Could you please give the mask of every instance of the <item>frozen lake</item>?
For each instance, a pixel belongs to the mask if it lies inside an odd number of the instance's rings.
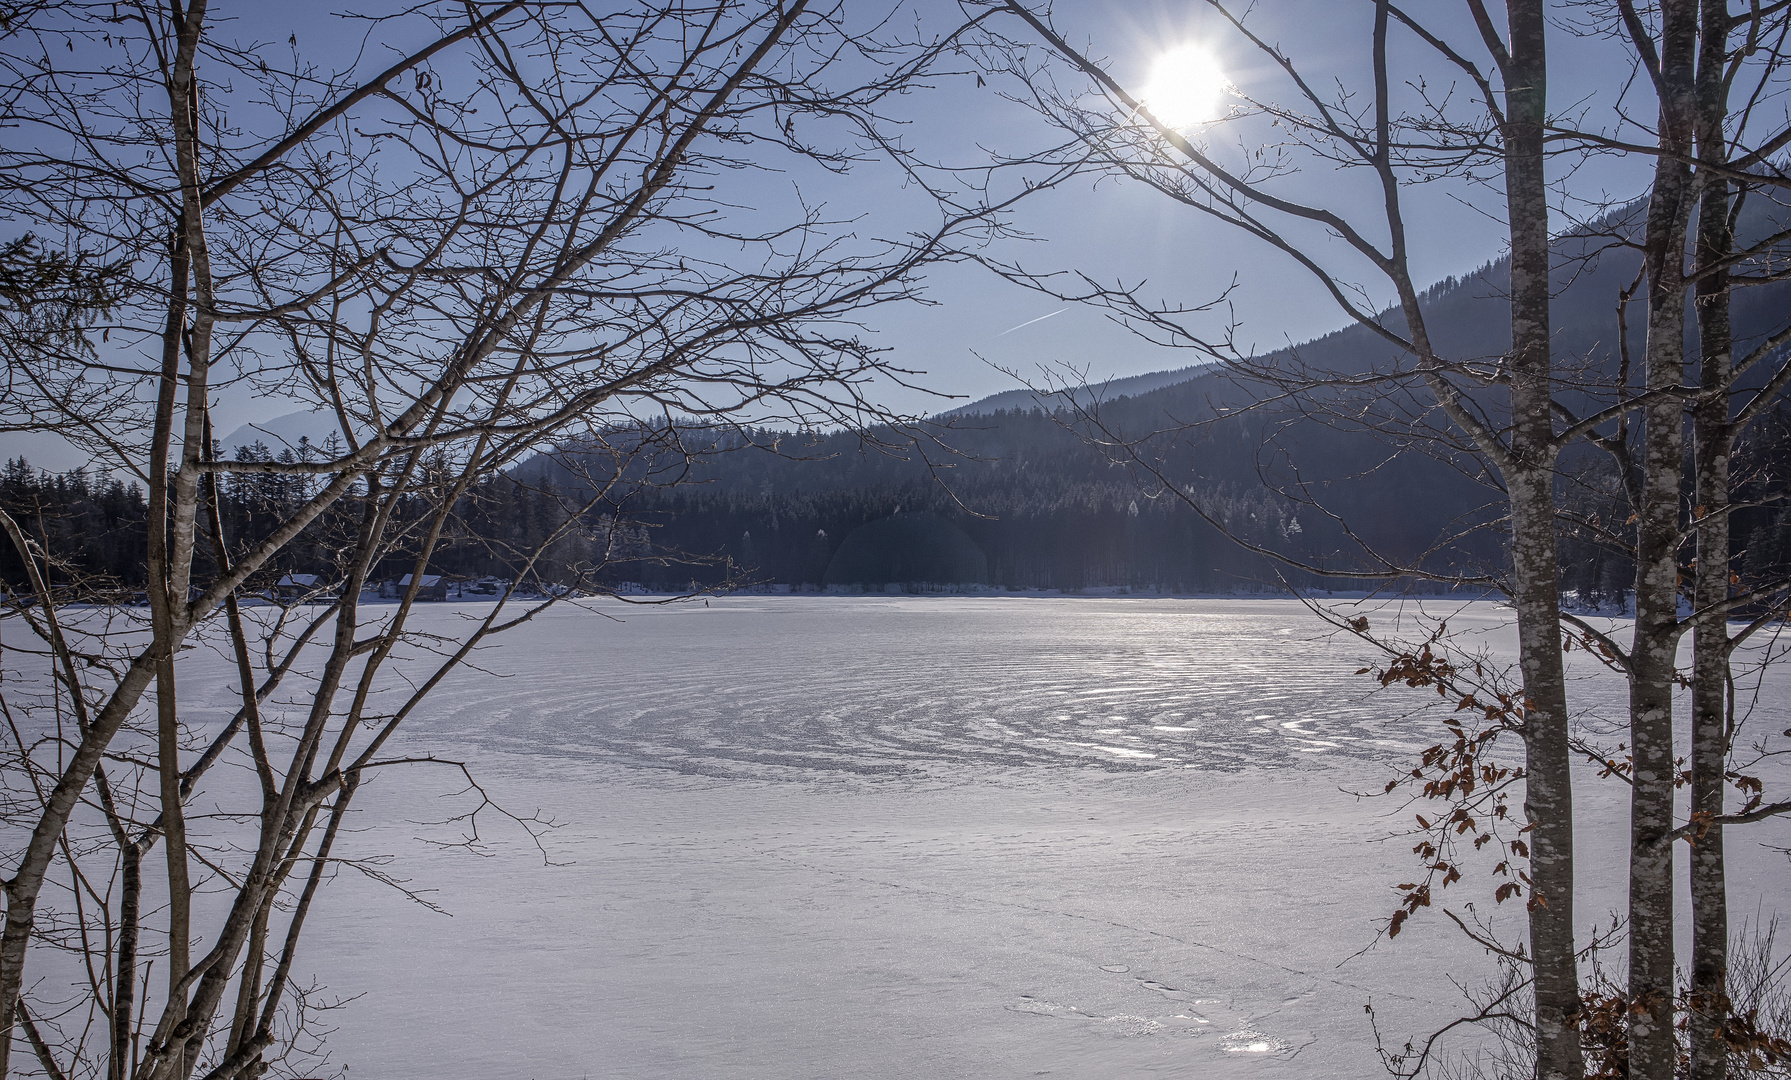
[[[348,854],[398,856],[387,869],[451,913],[435,914],[374,882],[345,872],[326,890],[300,963],[353,1005],[329,1017],[331,1061],[355,1075],[461,1078],[694,1077],[1370,1077],[1380,1073],[1364,1005],[1400,1040],[1459,1014],[1452,977],[1476,985],[1493,970],[1481,952],[1432,914],[1389,943],[1374,938],[1412,864],[1408,840],[1381,841],[1411,819],[1397,800],[1371,797],[1410,751],[1433,742],[1431,722],[1401,718],[1422,696],[1353,675],[1364,655],[1292,601],[1047,598],[742,597],[669,607],[556,611],[505,636],[479,663],[439,690],[409,727],[404,748],[466,758],[508,808],[555,817],[547,865],[519,831],[486,821],[489,857],[426,847],[454,785],[443,769],[412,768],[372,782]],[[1588,926],[1621,898],[1622,791],[1587,777],[1583,920]],[[1781,894],[1784,862],[1753,843],[1734,842],[1738,899]],[[1450,624],[1506,654],[1508,612],[1484,603],[1453,614]],[[1575,686],[1582,703],[1614,706],[1615,681],[1592,673]],[[454,605],[426,605],[423,629],[453,630]]]

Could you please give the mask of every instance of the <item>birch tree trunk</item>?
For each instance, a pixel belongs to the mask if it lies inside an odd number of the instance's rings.
[[[1701,349],[1700,398],[1694,412],[1696,575],[1693,605],[1700,613],[1694,621],[1691,708],[1691,808],[1693,826],[1689,849],[1692,933],[1692,964],[1687,1024],[1692,1080],[1726,1080],[1729,1056],[1716,1031],[1729,1012],[1727,983],[1729,936],[1723,823],[1725,779],[1730,742],[1727,704],[1731,646],[1724,606],[1730,595],[1730,493],[1729,460],[1735,438],[1730,413],[1732,343],[1727,275],[1719,271],[1698,282],[1696,311]],[[1699,223],[1699,263],[1725,258],[1733,246],[1727,182],[1710,178],[1702,196]]]
[[[1730,282],[1726,264],[1736,248],[1730,182],[1712,172],[1728,165],[1729,40],[1732,32],[1727,0],[1701,0],[1697,82],[1697,155],[1702,181],[1693,267],[1701,274],[1695,286],[1695,307],[1700,349],[1699,396],[1693,411],[1695,563],[1690,762],[1692,830],[1689,851],[1692,947],[1686,1028],[1691,1080],[1728,1080],[1729,1051],[1717,1032],[1731,1010],[1728,988],[1729,928],[1723,814],[1730,737],[1727,705],[1730,670],[1729,616],[1723,607],[1731,595],[1730,462],[1736,435],[1732,420],[1733,346]]]
[[[1545,176],[1544,127],[1547,117],[1547,74],[1544,7],[1540,0],[1513,0],[1508,6],[1510,64],[1506,74],[1505,175],[1511,255],[1511,464],[1504,472],[1510,500],[1512,575],[1524,689],[1525,815],[1531,826],[1531,895],[1527,914],[1535,975],[1536,1075],[1540,1080],[1566,1080],[1584,1075],[1579,1030],[1580,993],[1574,930],[1574,819],[1570,767],[1569,722],[1560,622],[1557,545],[1553,485],[1557,454],[1552,417],[1549,211]]]
[[[1629,898],[1629,1067],[1636,1080],[1672,1080],[1676,1061],[1673,843],[1675,782],[1673,696],[1679,631],[1679,564],[1684,406],[1678,391],[1685,373],[1686,241],[1694,199],[1692,171],[1686,161],[1692,153],[1698,20],[1696,0],[1664,0],[1660,14],[1659,50],[1643,52],[1659,96],[1659,149],[1647,211],[1644,256],[1648,294],[1640,489],[1630,691],[1631,804]],[[1634,35],[1640,48],[1650,40],[1643,33]]]

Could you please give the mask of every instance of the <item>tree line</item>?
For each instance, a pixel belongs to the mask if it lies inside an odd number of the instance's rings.
[[[1285,565],[1236,543],[1236,538],[1314,565],[1348,547],[1340,515],[1382,551],[1464,574],[1496,573],[1507,559],[1504,534],[1482,486],[1422,454],[1393,456],[1373,434],[1305,423],[1297,433],[1270,416],[1238,415],[1179,448],[1176,466],[1214,520],[1197,515],[1184,500],[1153,491],[1082,436],[1073,412],[1032,409],[957,417],[926,441],[895,445],[844,432],[805,435],[759,429],[721,437],[690,461],[689,473],[676,485],[633,479],[591,506],[588,463],[573,444],[482,480],[458,498],[427,570],[461,580],[517,578],[524,553],[540,553],[530,571],[537,583],[605,589],[634,583],[664,592],[774,583],[817,588],[977,584],[1000,589],[1236,592],[1270,588],[1360,588],[1359,583]],[[131,590],[143,588],[147,509],[140,486],[87,473],[35,473],[21,457],[0,471],[0,503],[55,551],[70,583]],[[1781,403],[1737,449],[1738,502],[1732,558],[1743,581],[1770,580],[1791,570],[1791,405]],[[1632,588],[1633,559],[1593,531],[1593,523],[1624,521],[1632,512],[1606,459],[1587,456],[1562,472],[1559,499],[1572,512],[1562,524],[1561,592],[1587,607],[1621,611]],[[230,473],[218,489],[226,549],[240,551],[272,530],[315,493],[314,476]],[[260,575],[340,575],[333,554],[343,523],[328,515],[307,526]],[[1213,376],[1105,405],[1108,415],[1209,411],[1228,388]],[[1326,472],[1305,478],[1327,490],[1327,514],[1262,481],[1275,451],[1298,439],[1301,456],[1325,462]],[[260,441],[235,452],[243,462],[302,462],[334,451],[301,443],[275,452]],[[375,565],[373,580],[390,580],[411,571],[411,555],[400,546]],[[26,587],[16,552],[0,550],[0,572],[11,590]],[[882,523],[909,519],[897,532]],[[1407,588],[1437,587],[1415,578]]]

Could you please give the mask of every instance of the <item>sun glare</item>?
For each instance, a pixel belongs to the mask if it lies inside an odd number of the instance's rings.
[[[1210,52],[1197,44],[1184,44],[1162,54],[1156,61],[1141,96],[1142,104],[1164,125],[1178,130],[1217,119],[1227,80]]]

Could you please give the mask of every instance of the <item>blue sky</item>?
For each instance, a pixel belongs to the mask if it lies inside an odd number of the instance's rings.
[[[994,252],[1037,269],[1077,269],[1104,281],[1142,282],[1149,293],[1198,305],[1236,285],[1227,308],[1208,320],[1213,332],[1235,319],[1241,345],[1271,349],[1340,327],[1345,316],[1288,258],[1133,183],[1080,181],[1028,199],[1014,221],[1031,239]],[[1014,388],[1006,368],[1024,373],[1082,371],[1095,380],[1187,366],[1205,357],[1145,343],[1095,311],[1070,306],[1004,282],[976,266],[953,266],[931,272],[927,291],[933,306],[879,309],[866,326],[899,367],[922,370],[921,384],[962,401]],[[1244,92],[1284,101],[1288,89],[1274,70],[1200,4],[1159,0],[1059,0],[1056,24],[1130,86],[1142,86],[1156,56],[1188,41],[1203,44]],[[956,165],[983,161],[987,152],[1023,154],[1057,139],[1029,110],[1001,96],[1018,88],[996,79],[979,88],[973,75],[957,73],[900,100],[910,145],[924,157]],[[1367,85],[1371,4],[1314,0],[1267,0],[1249,16],[1255,32],[1283,47],[1314,85]],[[1498,190],[1445,181],[1409,191],[1407,198],[1415,267],[1421,284],[1469,271],[1501,253]],[[890,170],[872,165],[845,179],[772,174],[731,182],[734,199],[776,204],[800,183],[805,198],[873,228],[898,229],[905,214],[925,211],[916,192],[901,193]],[[1562,23],[1553,34],[1551,100],[1558,110],[1584,109],[1596,123],[1607,123],[1629,70],[1621,48]],[[334,24],[297,5],[248,8],[233,32],[283,44],[289,32],[298,35],[301,53],[346,58],[360,41],[318,39]],[[1372,226],[1379,218],[1367,178],[1320,168],[1286,179],[1282,191],[1351,210]],[[1586,165],[1572,179],[1572,189],[1588,199],[1632,197],[1643,189],[1646,168],[1636,161],[1601,160]],[[1457,76],[1408,35],[1395,35],[1396,78],[1440,91]],[[219,432],[292,412],[293,402],[226,392],[217,405]],[[1420,6],[1441,30],[1481,57],[1463,5],[1440,1]],[[41,467],[66,468],[80,463],[51,442],[0,436],[0,454],[26,453]],[[884,399],[898,409],[930,413],[953,402],[890,386]],[[1222,125],[1209,134],[1218,154],[1242,155],[1259,130],[1230,135]],[[921,21],[941,25],[959,10],[946,0],[920,0],[914,10]],[[1315,237],[1317,249],[1353,277],[1339,246]],[[1651,115],[1653,103],[1632,90],[1627,104],[1636,115]],[[373,48],[365,65],[388,62]]]

